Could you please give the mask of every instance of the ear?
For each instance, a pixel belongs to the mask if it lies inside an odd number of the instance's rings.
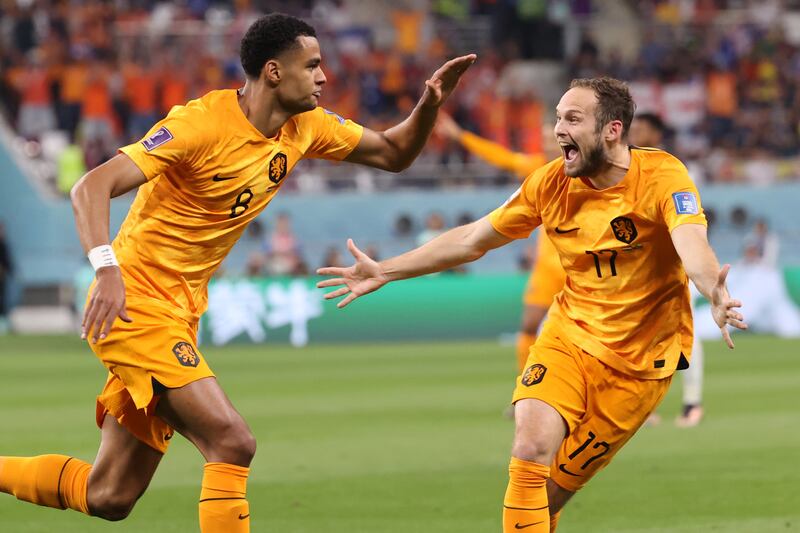
[[[280,65],[277,60],[273,59],[269,59],[265,64],[262,70],[262,75],[267,83],[271,85],[276,85],[280,82],[281,78],[281,69]]]
[[[611,120],[606,126],[605,140],[608,142],[612,142],[621,140],[623,131],[623,126],[621,120]]]

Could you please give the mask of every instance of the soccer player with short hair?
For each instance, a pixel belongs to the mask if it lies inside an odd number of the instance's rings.
[[[233,407],[196,345],[198,322],[207,305],[207,282],[250,222],[268,205],[300,158],[343,160],[392,171],[404,170],[419,154],[435,123],[437,111],[476,56],[468,55],[448,61],[426,81],[423,95],[407,120],[383,132],[372,131],[317,106],[325,79],[315,29],[300,19],[275,13],[254,21],[241,42],[241,62],[247,77],[243,89],[213,91],[187,105],[174,107],[165,119],[155,124],[143,141],[121,148],[119,155],[88,173],[71,191],[79,237],[96,271],[82,324],[82,336],[109,371],[108,380],[97,402],[97,422],[101,429],[101,444],[94,465],[66,456],[0,457],[0,490],[35,504],[63,509],[69,508],[109,520],[124,519],[147,487],[175,430],[192,442],[206,459],[199,505],[200,530],[204,533],[240,533],[249,531],[249,509],[246,497],[246,483],[256,441],[242,416]],[[109,246],[109,200],[138,187],[138,193],[113,245]]]
[[[541,224],[558,251],[567,276],[565,287],[556,297],[543,331],[532,348],[514,393],[516,427],[503,510],[503,532],[544,533],[555,530],[561,508],[588,480],[604,467],[637,430],[666,393],[674,371],[690,361],[693,334],[688,279],[711,301],[711,313],[727,344],[733,348],[728,326],[746,329],[739,301],[730,298],[725,282],[730,266],[721,267],[707,240],[706,224],[697,191],[681,161],[661,150],[628,146],[627,137],[635,107],[626,84],[612,78],[574,79],[556,108],[555,135],[564,155],[532,173],[506,203],[481,220],[453,229],[411,252],[379,262],[372,261],[349,240],[347,245],[357,261],[349,268],[320,268],[319,273],[336,277],[319,282],[319,287],[337,287],[326,298],[346,297],[337,305],[341,307],[389,282],[444,270],[479,258],[492,249],[526,237]]]

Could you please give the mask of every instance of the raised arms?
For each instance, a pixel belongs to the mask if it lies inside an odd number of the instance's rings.
[[[438,110],[455,88],[461,76],[477,58],[473,53],[450,60],[437,70],[425,84],[425,90],[420,100],[408,118],[399,124],[383,132],[378,132],[365,128],[361,140],[355,149],[346,157],[347,161],[366,165],[394,172],[398,172],[408,167],[421,152],[434,126]]]

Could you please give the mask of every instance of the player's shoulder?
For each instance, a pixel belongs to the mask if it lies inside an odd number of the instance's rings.
[[[686,171],[686,167],[676,156],[662,149],[649,147],[630,146],[631,155],[637,158],[640,169],[645,172],[665,169]]]
[[[335,120],[343,125],[346,123],[346,119],[342,117],[335,112],[320,106],[318,106],[311,110],[293,116],[290,120],[299,126],[305,124],[319,124],[331,120]]]
[[[199,98],[191,100],[183,105],[176,105],[171,108],[167,116],[169,118],[187,121],[208,121],[211,115],[224,114],[230,111],[230,105],[236,90],[228,89],[211,91]],[[205,122],[206,127],[209,122]]]
[[[526,179],[526,186],[533,187],[539,190],[553,190],[558,188],[570,179],[564,174],[564,164],[563,157],[559,157],[535,169]]]

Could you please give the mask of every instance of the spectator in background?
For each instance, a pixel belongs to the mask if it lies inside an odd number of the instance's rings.
[[[745,245],[750,251],[751,255],[755,255],[757,261],[768,267],[773,268],[777,268],[780,244],[778,236],[769,230],[767,222],[764,218],[757,219],[751,232],[745,238]]]
[[[157,120],[157,76],[152,71],[149,60],[144,58],[127,66],[124,77],[125,85],[125,99],[129,112],[129,117],[127,134],[129,142],[134,142],[142,138]]]
[[[410,238],[414,229],[414,223],[412,217],[406,213],[401,213],[396,217],[394,224],[394,235],[399,238]]]
[[[28,63],[26,68],[18,72],[14,84],[21,96],[18,120],[18,129],[20,134],[27,139],[39,139],[42,134],[55,128],[56,124],[55,114],[53,109],[50,85],[51,81],[44,62],[45,60],[43,51],[39,49],[33,49],[28,55]]]
[[[291,275],[299,271],[303,264],[300,254],[300,246],[291,226],[291,218],[286,212],[277,215],[273,231],[269,235],[266,248],[266,269],[268,274],[275,275]]]
[[[417,237],[417,246],[421,246],[445,232],[446,228],[445,222],[443,216],[437,212],[431,212],[426,219],[426,227]]]
[[[13,271],[13,266],[11,254],[6,238],[5,227],[0,221],[0,334],[4,334],[8,331],[7,312],[7,289],[8,281]]]
[[[74,142],[78,125],[80,120],[82,101],[87,87],[89,67],[84,52],[73,59],[69,59],[61,72],[60,86],[59,127],[68,132],[70,141]]]
[[[341,267],[345,266],[342,255],[339,249],[335,246],[330,246],[326,251],[321,263],[321,267],[332,266]]]
[[[94,60],[90,63],[87,78],[87,83],[83,96],[81,112],[82,116],[79,127],[86,158],[86,167],[93,168],[103,162],[117,147],[115,120],[109,81],[110,76],[107,65],[98,60]]]

